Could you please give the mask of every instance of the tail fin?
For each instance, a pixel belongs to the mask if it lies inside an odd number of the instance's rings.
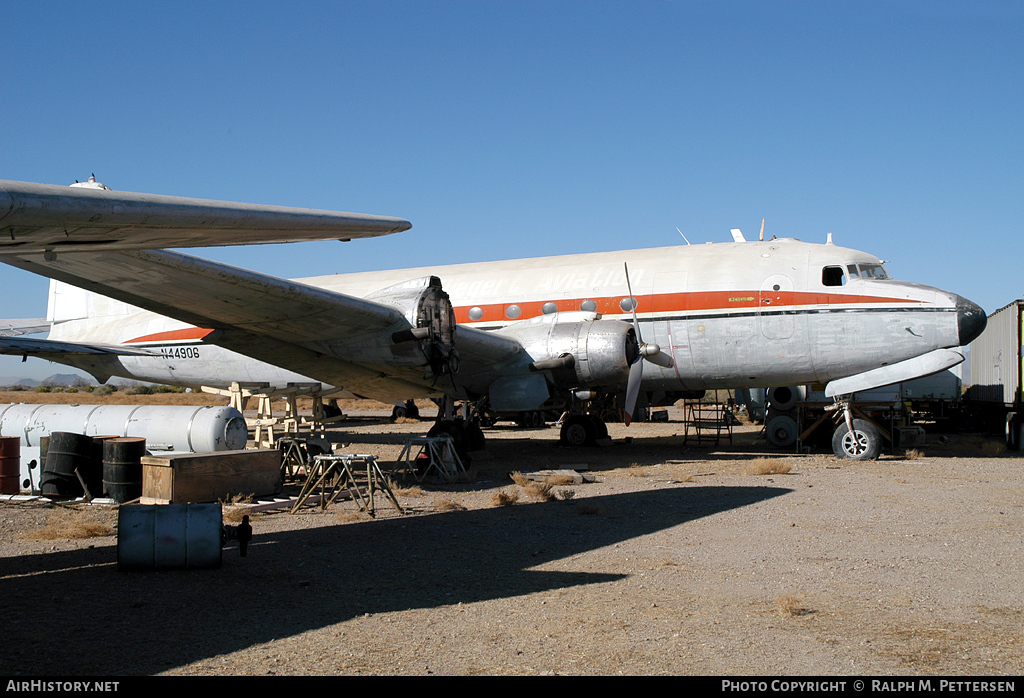
[[[49,288],[47,315],[47,320],[55,324],[67,321],[125,315],[130,312],[130,307],[126,304],[51,278]]]

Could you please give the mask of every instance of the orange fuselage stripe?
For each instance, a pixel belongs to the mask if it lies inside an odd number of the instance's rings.
[[[197,341],[202,339],[211,333],[214,330],[201,328],[187,328],[178,330],[161,332],[131,339],[124,342],[127,344],[132,343],[155,342],[178,341],[190,340]]]
[[[917,300],[870,296],[791,291],[739,291],[728,290],[697,292],[636,295],[638,313],[690,312],[697,311],[726,311],[743,308],[758,308],[804,306],[827,306],[890,303],[921,303]],[[476,305],[482,310],[482,316],[476,320],[470,320],[469,313],[472,307],[462,306],[454,308],[457,323],[462,323],[506,321],[505,310],[509,305],[517,305],[522,312],[516,319],[522,320],[541,315],[545,304],[554,302],[559,311],[578,311],[583,300],[592,300],[596,305],[596,311],[604,315],[616,315],[624,313],[619,304],[624,297],[616,297],[563,299],[555,301],[532,301],[515,303]]]

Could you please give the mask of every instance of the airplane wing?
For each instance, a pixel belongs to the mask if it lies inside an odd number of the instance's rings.
[[[167,250],[137,250],[0,256],[2,262],[43,275],[212,331],[203,340],[366,397],[389,401],[440,394],[439,382],[445,374],[425,362],[421,341],[408,332],[417,326],[414,309],[407,308],[408,291],[418,291],[416,283],[403,284],[393,295],[375,293],[373,300],[357,298]],[[459,327],[459,357],[472,365],[488,365],[514,358],[522,351],[518,342]],[[422,280],[423,287],[437,280]]]
[[[68,354],[75,355],[102,354],[128,356],[160,356],[160,353],[140,348],[106,345],[65,342],[44,339],[18,338],[6,336],[0,336],[0,353],[5,355],[38,356],[43,358]]]
[[[412,225],[405,219],[371,215],[114,191],[106,188],[81,188],[0,180],[0,255],[79,249],[144,249],[200,247],[321,240],[344,240],[385,235],[409,229]]]
[[[50,329],[50,322],[42,317],[35,319],[0,319],[0,337],[9,337],[46,332]]]

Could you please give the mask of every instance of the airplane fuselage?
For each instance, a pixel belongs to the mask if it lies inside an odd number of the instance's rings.
[[[768,241],[707,244],[300,278],[300,283],[358,297],[408,280],[431,275],[439,278],[449,296],[459,325],[503,334],[521,323],[591,312],[605,319],[631,321],[633,297],[642,340],[655,343],[672,359],[670,367],[647,365],[643,375],[643,391],[672,392],[735,387],[766,387],[828,381],[908,360],[938,349],[964,345],[964,299],[939,289],[889,279],[878,257],[832,244],[810,244],[788,238]],[[202,341],[208,331],[60,284],[51,290],[51,339],[89,343],[129,345],[158,352],[156,356],[68,357],[68,362],[95,373],[177,385],[226,387],[233,382],[265,383],[272,388],[311,379]],[[483,366],[437,384],[438,391],[460,398],[486,393],[490,377]]]

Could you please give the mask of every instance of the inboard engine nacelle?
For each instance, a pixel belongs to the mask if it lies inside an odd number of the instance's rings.
[[[630,367],[638,358],[640,350],[635,331],[631,324],[617,320],[601,320],[599,314],[583,312],[563,312],[531,319],[506,328],[500,333],[515,337],[534,360],[530,365],[530,370],[547,372],[555,386],[565,389],[592,388],[612,388],[626,384]]]

